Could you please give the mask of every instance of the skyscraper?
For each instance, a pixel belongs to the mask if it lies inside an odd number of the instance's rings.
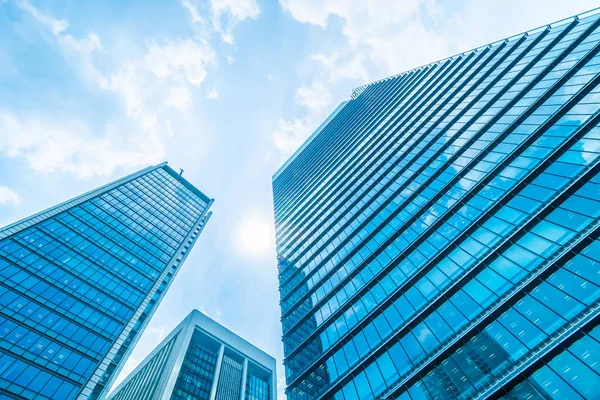
[[[403,399],[484,398],[504,395],[508,398],[593,398],[600,388],[600,332],[598,312],[600,293],[600,44],[600,19],[597,11],[549,25],[358,88],[274,176],[273,185],[287,392],[288,400],[399,398]]]
[[[73,399],[96,399],[101,397],[118,373],[129,353],[210,217],[209,208],[213,201],[163,163],[140,171],[3,228],[0,234],[0,398]]]
[[[119,386],[109,395],[109,400],[157,400],[161,399],[182,400],[194,399],[201,400],[276,400],[276,366],[275,359],[225,328],[197,310],[193,310]]]

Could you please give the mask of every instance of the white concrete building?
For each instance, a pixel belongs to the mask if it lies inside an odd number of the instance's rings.
[[[272,400],[276,399],[276,363],[275,359],[211,319],[197,310],[193,310],[127,378],[108,396],[108,400]]]

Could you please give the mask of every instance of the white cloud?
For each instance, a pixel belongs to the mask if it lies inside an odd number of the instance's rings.
[[[278,149],[284,153],[291,153],[297,149],[310,135],[315,130],[315,124],[306,119],[298,119],[290,121],[280,119],[278,122],[278,126],[273,135],[273,143]]]
[[[160,115],[164,114],[155,100],[163,97],[165,106],[182,111],[188,110],[192,103],[192,94],[190,87],[195,88],[200,87],[207,75],[207,68],[215,62],[215,52],[207,43],[190,39],[165,40],[162,44],[152,40],[145,55],[139,60],[134,60],[126,62],[116,71],[111,75],[108,90],[118,95],[124,103],[128,115],[146,123],[150,127],[153,119],[158,119]],[[169,138],[172,131],[167,130],[166,134]]]
[[[322,73],[326,78],[328,82],[334,83],[338,81],[346,79],[351,80],[358,80],[362,82],[367,82],[369,79],[369,75],[365,65],[365,59],[363,55],[352,52],[347,53],[335,52],[329,55],[321,53],[316,53],[311,55],[311,59],[321,65]]]
[[[317,25],[322,27],[326,27],[333,1],[313,0],[308,0],[304,1],[296,0],[280,0],[281,6],[293,16],[298,21],[302,23],[307,23]]]
[[[398,73],[407,68],[421,64],[431,57],[441,56],[446,48],[446,37],[433,30],[426,29],[422,19],[426,18],[433,25],[444,16],[434,0],[408,0],[392,2],[385,0],[326,0],[322,1],[280,0],[283,7],[299,22],[327,27],[330,16],[338,16],[343,22],[342,32],[347,40],[348,48],[341,51],[354,72],[350,75],[358,75],[363,79],[362,65],[366,59],[383,66],[388,74]]]
[[[192,23],[199,25],[203,27],[206,27],[207,23],[205,19],[201,16],[201,14],[198,9],[196,4],[186,0],[182,1],[182,3],[183,7],[187,9],[190,15],[190,17],[192,21]]]
[[[206,37],[199,34],[194,38],[173,38],[160,41],[154,40],[148,42],[146,52],[140,59],[124,59],[110,72],[102,71],[96,57],[107,55],[97,34],[92,32],[80,39],[68,33],[69,21],[54,18],[51,14],[40,11],[24,0],[19,5],[38,22],[45,38],[59,50],[66,63],[89,85],[97,92],[116,97],[123,106],[124,117],[111,117],[111,122],[102,127],[91,127],[78,118],[54,118],[26,116],[0,109],[0,151],[12,157],[22,157],[35,171],[46,172],[61,171],[71,173],[81,178],[97,175],[109,175],[118,167],[132,168],[160,161],[165,155],[163,139],[173,137],[173,130],[168,120],[169,113],[188,110],[193,100],[191,89],[200,87],[207,75],[207,68],[216,63],[216,56]],[[183,6],[188,10],[195,26],[203,24],[203,19],[191,3],[184,1]],[[19,137],[13,140],[6,136],[8,131]]]
[[[316,81],[310,86],[298,88],[296,94],[296,98],[299,105],[306,107],[313,111],[322,111],[332,104],[333,98],[329,90],[322,82]]]
[[[567,2],[559,0],[507,0],[502,2],[486,0],[468,0],[462,3],[440,2],[433,0],[406,0],[392,2],[388,0],[279,0],[283,9],[299,22],[323,28],[332,29],[329,25],[334,18],[341,21],[342,40],[332,45],[331,41],[323,41],[323,47],[315,50],[310,58],[318,65],[308,84],[304,84],[297,90],[296,99],[299,105],[308,107],[310,112],[303,118],[290,121],[282,121],[273,138],[278,148],[288,148],[297,138],[309,136],[303,132],[307,125],[316,125],[305,121],[322,121],[324,117],[320,111],[327,109],[328,97],[322,93],[331,92],[333,87],[343,80],[355,81],[355,87],[382,77],[393,75],[476,47],[595,7],[593,0],[583,0],[579,2]]]
[[[64,172],[70,173],[79,178],[86,178],[96,175],[109,175],[118,167],[133,167],[154,163],[164,158],[164,147],[153,132],[155,122],[150,119],[145,122],[144,131],[126,135],[108,124],[102,132],[92,132],[86,124],[78,120],[58,121],[21,118],[10,112],[0,112],[0,152],[8,157],[17,157],[25,160],[32,169],[41,173]]]
[[[188,11],[197,33],[198,37],[208,41],[213,32],[217,33],[225,43],[232,44],[235,42],[233,32],[236,26],[245,20],[257,18],[260,14],[261,10],[256,0],[210,0],[208,5],[210,17],[210,23],[205,19],[199,9],[199,4],[191,0],[184,0],[182,4]]]
[[[171,123],[170,119],[165,121],[165,125],[167,132],[167,136],[170,138],[174,137],[174,132]]]
[[[117,93],[125,105],[127,114],[133,117],[137,117],[143,115],[144,111],[144,101],[143,94],[145,87],[143,79],[138,70],[136,63],[130,62],[122,66],[110,76],[110,85],[108,86],[108,90]]]
[[[0,186],[0,205],[5,204],[11,204],[16,205],[20,204],[22,200],[21,199],[18,193],[6,186]]]
[[[566,2],[562,0],[507,0],[502,2],[487,0],[468,0],[462,3],[442,2],[435,0],[407,0],[391,2],[386,0],[280,0],[281,6],[300,23],[310,24],[326,28],[334,15],[342,21],[342,33],[346,39],[346,46],[337,46],[342,54],[364,57],[380,67],[383,74],[392,75],[487,43],[597,7],[597,0],[583,0],[576,2]]]
[[[146,69],[154,74],[158,79],[171,79],[183,83],[187,82],[197,87],[199,87],[204,80],[207,74],[206,67],[215,62],[215,54],[212,48],[209,46],[191,39],[179,39],[174,41],[168,40],[165,44],[160,45],[153,41],[150,45],[149,49],[143,60],[143,64]]]
[[[219,97],[219,95],[216,88],[212,87],[214,88],[209,92],[207,93],[206,97],[209,99],[217,100]]]
[[[49,27],[53,35],[57,35],[63,32],[67,29],[69,25],[68,21],[55,19],[51,14],[47,13],[41,12],[31,5],[28,1],[22,0],[20,3],[21,8],[28,12],[41,23]]]
[[[281,374],[278,373],[277,384],[277,399],[286,399],[285,388],[286,388],[286,384],[285,375]]]
[[[210,0],[212,22],[215,30],[220,33],[223,41],[229,44],[234,44],[233,30],[239,23],[247,19],[254,19],[260,15],[260,8],[256,0]]]
[[[191,97],[191,93],[187,86],[175,86],[170,88],[167,96],[165,99],[165,104],[170,107],[183,111],[188,109],[192,101]]]
[[[49,13],[45,13],[40,11],[33,6],[26,0],[21,0],[19,4],[21,8],[32,16],[40,23],[41,27],[49,30],[57,44],[62,55],[72,66],[82,79],[86,82],[93,85],[99,85],[103,88],[107,88],[107,82],[105,77],[98,71],[94,65],[93,60],[95,53],[104,51],[98,36],[92,32],[79,40],[66,32],[69,26],[69,21],[62,19],[56,19]]]

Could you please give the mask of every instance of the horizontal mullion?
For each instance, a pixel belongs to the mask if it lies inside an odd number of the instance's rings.
[[[0,286],[4,286],[7,290],[13,291],[22,296],[26,298],[31,302],[47,310],[53,311],[70,322],[95,334],[106,340],[107,342],[112,343],[115,339],[110,338],[107,331],[102,330],[96,330],[90,331],[90,327],[84,322],[79,322],[65,313],[55,310],[52,306],[47,304],[43,302],[38,299],[31,297],[26,293],[24,293],[7,284],[3,281],[0,281]],[[7,315],[3,313],[5,312],[0,312],[3,315]],[[69,314],[72,314],[69,310]]]
[[[571,329],[568,333],[561,336],[552,346],[548,346],[544,351],[535,358],[531,358],[528,362],[518,368],[517,373],[513,373],[509,376],[502,380],[501,385],[495,384],[491,387],[483,390],[475,396],[475,400],[483,397],[490,398],[496,396],[498,392],[502,392],[506,394],[520,383],[530,378],[532,373],[547,364],[554,358],[563,352],[568,350],[570,346],[590,332],[600,324],[600,312],[598,311],[599,303],[597,302],[595,306],[595,310],[588,316],[584,318],[577,324],[576,329]]]
[[[433,129],[434,129],[437,123],[442,120],[446,117],[448,113],[452,112],[453,108],[454,107],[459,104],[473,91],[477,88],[479,84],[485,80],[490,73],[494,70],[497,65],[502,63],[512,52],[506,52],[498,61],[497,59],[496,65],[492,66],[484,75],[480,77],[478,81],[473,84],[468,91],[466,91],[463,95],[453,106],[453,107],[446,111],[446,113],[438,118],[438,121],[434,124],[426,131],[424,135],[426,135]],[[320,304],[327,300],[320,300],[319,303]],[[399,171],[396,175],[401,174],[403,171]],[[459,118],[461,114],[459,113],[456,118]],[[398,192],[403,189],[400,188],[396,191]],[[293,328],[290,328],[289,331],[293,330]],[[299,324],[299,320],[295,325]],[[469,108],[466,106],[465,110]],[[305,319],[306,315],[302,318]],[[394,180],[390,180],[391,183]],[[385,207],[385,203],[384,205],[381,207]],[[385,190],[385,187],[382,189]],[[316,307],[316,303],[314,306]],[[517,46],[517,44],[514,45]]]
[[[365,107],[362,112],[365,116],[355,128],[361,132],[361,138],[367,137],[372,134],[370,128],[390,114],[400,112],[396,109],[404,102],[412,102],[411,95],[414,89],[424,84],[427,86],[439,80],[435,74],[429,77],[430,79],[426,81],[426,79],[430,74],[416,77],[405,85],[389,92],[384,99],[386,104],[383,110],[379,110],[375,107]],[[322,186],[318,188],[319,192],[313,191],[304,194],[305,198],[296,210],[296,214],[291,217],[287,222],[289,227],[283,227],[281,234],[281,241],[287,241],[292,234],[299,229],[295,222],[300,219],[310,215],[309,211],[322,203],[326,199],[318,195],[326,191],[331,191],[331,187],[338,183],[344,183],[339,174],[335,174],[332,181],[327,182],[328,186]],[[441,67],[441,69],[435,70],[443,77],[449,64]],[[353,156],[353,159],[364,156],[363,152]],[[342,158],[346,154],[342,154],[337,157],[336,161]],[[285,249],[289,248],[292,244],[286,244]],[[336,164],[334,169],[339,169],[340,165]],[[332,172],[328,170],[323,172],[323,174]]]
[[[389,101],[396,91],[403,91],[406,86],[418,82],[430,74],[425,73],[412,75],[405,79],[400,79],[387,82],[384,86],[378,88],[381,93],[378,92],[361,100],[353,100],[348,110],[343,110],[318,134],[323,136],[322,143],[310,142],[315,145],[311,148],[307,148],[304,163],[320,163],[317,167],[296,169],[295,175],[291,179],[290,190],[283,192],[281,196],[275,195],[279,203],[285,204],[286,208],[276,217],[276,224],[289,223],[298,213],[298,207],[290,207],[295,203],[301,204],[311,200],[311,188],[320,183],[322,178],[332,166],[335,167],[343,154],[352,149],[352,147],[364,133],[358,129],[352,130],[351,127],[363,127],[377,117],[382,107],[385,109],[390,108]],[[355,135],[346,135],[339,141],[336,135],[340,132],[350,131]],[[343,151],[330,151],[334,147]],[[281,236],[285,231],[279,234]]]
[[[435,352],[431,353],[411,368],[411,372],[403,378],[384,394],[381,398],[393,397],[395,392],[402,388],[412,385],[436,366],[447,354],[456,350],[472,337],[479,332],[479,327],[486,326],[517,302],[532,289],[539,284],[539,277],[549,276],[562,261],[566,262],[574,256],[573,252],[590,239],[594,240],[600,233],[600,224],[597,219],[590,227],[581,231],[572,239],[563,245],[555,254],[548,258],[539,266],[528,274],[518,283],[484,309],[478,317],[470,321],[461,330],[440,344]],[[334,385],[320,398],[324,398],[333,391],[338,389],[349,381],[363,367],[370,364],[384,352],[417,326],[443,303],[464,287],[457,281],[443,297],[435,300],[433,305],[428,304],[427,308],[429,312],[421,315],[420,319],[411,319],[409,324],[386,339],[367,357],[358,365],[353,368],[339,381]],[[573,194],[599,172],[598,164],[585,173],[581,178],[574,182],[569,187],[554,203],[559,204]],[[504,242],[501,248],[489,254],[470,271],[468,275],[474,276],[483,270],[491,257],[511,246],[512,242]],[[522,227],[519,232],[524,235],[539,221],[535,219],[528,222],[526,227]],[[555,207],[545,207],[547,215],[553,211]],[[590,236],[587,232],[593,232]],[[458,278],[462,280],[465,276]]]
[[[80,380],[75,380],[59,372],[45,366],[38,364],[31,360],[18,354],[9,351],[4,349],[0,349],[0,353],[3,353],[11,357],[23,362],[28,365],[33,366],[49,374],[54,377],[56,377],[73,385],[79,387],[85,382],[85,378],[82,376]],[[27,387],[19,385],[19,386],[27,390]],[[14,393],[10,392],[8,393],[14,396]]]
[[[529,111],[522,114],[520,118],[516,120],[496,139],[480,152],[481,153],[468,164],[442,188],[424,205],[420,209],[417,213],[403,224],[403,226],[410,226],[413,222],[417,220],[422,213],[430,207],[451,188],[497,145],[513,130],[529,116]],[[464,204],[460,203],[469,201],[471,197],[475,195],[479,189],[483,187],[503,168],[514,158],[511,155],[489,172],[483,180],[479,182],[456,204],[449,209],[435,222],[413,243],[403,251],[395,257],[398,261],[411,250],[416,249],[418,245],[422,242],[421,238],[425,237],[429,232],[434,232]],[[530,111],[535,109],[542,105],[547,97],[548,97],[560,86],[561,82],[565,82],[581,68],[585,67],[586,60],[592,56],[595,52],[591,51],[585,59],[581,60],[578,66],[574,66],[561,80],[557,81],[552,90],[550,90],[529,107]],[[537,135],[531,135],[525,142],[521,143],[519,147],[514,149],[512,153],[514,157],[526,148],[537,139]],[[575,95],[568,104],[562,107],[562,113],[556,113],[562,115],[579,100]],[[380,272],[375,278],[382,276],[393,269],[397,265],[392,261],[389,266]],[[332,296],[327,296],[312,307],[316,308],[326,301]],[[531,87],[535,86],[536,82],[540,80],[544,73],[542,73],[537,77],[540,79],[531,82]],[[431,261],[439,262],[439,255]],[[552,68],[552,64],[547,67],[549,72]],[[461,237],[458,237],[450,243],[453,243]],[[586,92],[583,88],[580,93]],[[587,89],[591,90],[588,83]],[[518,101],[517,97],[513,101]],[[545,125],[551,123],[547,121]],[[466,143],[463,147],[467,147]],[[353,276],[357,274],[353,272]],[[540,131],[538,128],[538,135]],[[344,283],[343,280],[340,285]]]
[[[480,332],[480,327],[489,325],[536,287],[540,284],[540,280],[546,279],[569,261],[592,242],[600,237],[600,225],[597,219],[591,229],[582,231],[563,248],[556,257],[549,258],[539,267],[527,276],[524,283],[516,285],[500,297],[485,310],[482,316],[473,320],[445,343],[436,353],[421,361],[408,377],[404,379],[384,395],[383,398],[394,397],[397,392],[412,385],[421,379],[421,375],[425,375],[439,364],[447,356],[460,348],[473,337]],[[593,175],[597,174],[598,170],[594,168]]]
[[[72,340],[62,335],[66,340],[62,339],[59,336],[55,337],[39,330],[34,326],[26,324],[22,321],[15,317],[7,314],[0,310],[0,316],[19,326],[31,331],[40,336],[52,342],[57,343],[71,351],[79,355],[92,360],[99,362],[103,358],[103,354],[97,352],[93,350],[86,347],[86,350],[81,350],[75,346],[66,342]],[[89,354],[93,352],[93,356]],[[11,350],[5,350],[9,352]],[[41,356],[40,354],[35,356]]]
[[[328,197],[335,197],[334,202],[339,203],[333,208],[327,207],[326,209],[322,209],[313,221],[322,217],[325,213],[332,214],[344,207],[349,209],[362,200],[369,192],[372,188],[376,187],[379,182],[385,178],[384,173],[367,188],[355,185],[359,179],[357,172],[350,171],[344,174],[352,177],[343,189],[338,189],[338,193],[333,193]],[[410,114],[402,117],[403,121],[402,126],[405,132],[401,132],[401,137],[408,133],[407,137],[401,140],[405,143],[417,134],[426,121],[422,122],[418,128],[414,129],[415,124],[419,122],[422,117],[444,97],[444,93],[436,97],[435,96],[439,91],[443,89],[452,76],[450,76],[444,83],[429,95],[425,102],[435,99],[428,107],[421,109],[421,104]],[[395,145],[394,141],[390,142],[399,132],[401,127],[390,121],[380,136],[391,134],[381,141],[375,151],[383,156]],[[384,166],[395,154],[390,152],[382,162],[371,154],[362,156],[363,158],[370,159],[370,163],[360,166],[367,171],[374,165],[379,162]],[[332,226],[344,216],[340,215],[334,220],[323,221],[314,227],[310,235],[313,242],[318,240],[326,231],[315,237],[314,232],[319,229],[327,223]],[[296,252],[308,239],[308,237],[296,243],[291,253]],[[449,89],[453,87],[464,77],[457,75],[451,83],[447,85]],[[360,191],[362,191],[359,197],[350,204],[343,202]],[[450,97],[454,96],[464,86],[468,79],[465,79],[454,91]],[[296,261],[304,255],[309,249],[307,248],[297,255],[292,262]],[[482,52],[473,61],[474,65],[488,52]],[[364,180],[368,180],[379,171],[373,170]],[[388,173],[394,168],[391,164],[387,171]],[[466,61],[460,68],[464,66],[470,66]],[[436,114],[443,105],[443,104],[435,110]],[[345,224],[340,230],[344,229],[349,224]],[[482,68],[477,68],[474,73],[478,72]],[[305,220],[302,225],[309,224]],[[376,198],[374,197],[370,199],[371,202]],[[326,247],[325,243],[321,248]],[[404,126],[408,121],[408,126]],[[412,128],[413,133],[409,133]],[[345,190],[340,194],[340,190]],[[469,78],[473,77],[472,73]],[[383,191],[379,190],[379,194]]]
[[[369,100],[374,95],[373,92],[377,95],[377,90],[381,90],[385,91],[385,86],[372,87],[365,91],[365,97],[360,100],[356,99],[348,101],[348,107],[344,107],[330,122],[321,132],[304,150],[281,174],[277,179],[273,181],[273,192],[275,196],[286,193],[287,189],[291,189],[295,192],[300,190],[293,186],[298,176],[297,173],[300,169],[302,178],[308,176],[309,172],[303,170],[304,165],[316,158],[315,154],[323,144],[322,142],[328,142],[331,137],[327,135],[332,130],[330,127],[331,122],[340,123],[340,120],[336,121],[339,115],[343,117],[339,119],[345,121],[344,116],[348,116],[357,117],[352,115],[352,111],[359,108],[360,105]],[[285,211],[281,209],[276,212],[276,217],[279,218]],[[405,75],[411,80],[414,76]],[[319,145],[312,145],[317,142]]]
[[[572,100],[563,108],[563,112],[559,113],[561,115],[556,115],[551,119],[545,123],[542,127],[538,128],[539,131],[545,131],[550,127],[564,114],[577,103],[584,94],[590,91],[597,85],[598,80],[587,85],[586,89],[582,89],[579,94],[579,96],[574,96]],[[536,175],[534,171],[538,171],[543,169],[547,167],[551,161],[553,161],[559,157],[563,153],[558,149],[554,152],[552,157],[548,158],[529,174],[530,179],[527,179],[527,181],[533,180]],[[587,128],[583,128],[579,130],[579,135],[575,135],[569,140],[562,144],[560,147],[564,153],[565,149],[567,149],[586,132],[587,132]],[[393,294],[388,297],[388,299],[398,294],[405,292],[404,289],[409,282],[424,275],[425,273],[421,274],[422,269],[417,273],[421,276],[415,277],[414,275]],[[580,62],[579,68],[573,67],[568,74],[564,77],[564,81],[568,80],[578,70],[585,65],[586,60],[585,59]],[[524,185],[529,183],[524,180],[504,195],[506,196],[510,193],[516,194]],[[493,208],[480,217],[481,218],[488,215],[492,215],[494,209],[498,209],[504,204],[500,204],[501,202],[504,203],[504,197],[495,204]],[[476,229],[477,225],[473,224],[458,237],[451,244],[460,239],[463,238],[474,229]],[[510,156],[506,158],[502,164],[505,166],[509,164],[517,155],[513,152]],[[440,252],[438,256],[433,259],[429,261],[427,265],[433,266],[445,252]],[[530,143],[537,139],[539,134],[532,138],[529,139],[529,144],[520,146],[521,152],[528,148]],[[504,166],[498,165],[498,170],[494,170],[490,172],[488,176],[495,176],[494,171],[498,171]],[[379,305],[373,312],[374,312],[384,306],[384,304],[389,304],[387,299],[385,302]],[[374,282],[379,277],[384,276],[381,274],[387,270],[382,270],[382,272],[373,279],[370,283]],[[477,190],[482,187],[485,183],[478,187],[474,187],[471,191]],[[406,249],[403,253],[399,254],[397,259],[401,258],[401,256],[406,253]],[[561,79],[556,83],[556,87],[560,87]],[[585,127],[589,127],[592,122],[588,122]],[[453,212],[449,212],[444,215],[453,215]],[[516,120],[515,127],[519,123],[523,121],[517,121]],[[538,106],[543,103],[539,99]],[[494,252],[500,251],[500,248],[497,248]],[[551,64],[548,68],[551,70],[552,66]],[[469,201],[463,198],[463,202]],[[589,53],[587,58],[592,57]],[[532,109],[538,108],[532,106]],[[589,120],[591,121],[596,119],[594,118]],[[341,340],[336,343],[340,344]],[[536,82],[532,82],[533,86]],[[524,121],[525,117],[521,117]],[[519,232],[522,232],[521,227]],[[513,235],[518,233],[514,232]],[[448,249],[449,245],[445,248]],[[478,264],[480,264],[484,261],[482,261]],[[424,233],[422,236],[426,234]],[[486,258],[490,256],[488,255]],[[477,222],[478,220],[474,221]]]
[[[323,360],[340,348],[359,331],[371,322],[400,297],[421,278],[427,274],[457,243],[468,237],[481,225],[481,221],[494,214],[504,206],[524,188],[531,184],[539,174],[561,156],[589,131],[586,124],[586,128],[582,129],[575,135],[560,146],[548,157],[523,178],[520,183],[505,193],[492,208],[478,217],[470,226],[439,252],[439,255],[427,262],[419,271],[391,293],[383,302],[379,304],[356,325],[347,332],[323,355],[319,356],[319,360]],[[518,228],[512,234],[508,236],[487,255],[472,268],[475,269],[493,255],[501,252],[503,247],[517,240],[512,239],[527,232],[526,228],[529,224],[536,223],[540,217],[554,210],[553,205],[562,203],[564,194],[569,192],[578,180],[575,180],[545,206],[530,216],[527,223]],[[448,293],[452,288],[463,288],[459,283],[464,281],[473,276],[471,269],[443,290],[422,309],[413,315],[409,320],[405,322],[400,330],[405,331],[407,326],[428,316],[427,312],[437,309],[436,304],[450,297]],[[381,280],[389,271],[384,269],[354,295],[349,302],[356,298],[360,298],[368,290]],[[397,256],[402,259],[406,251]],[[523,146],[521,153],[530,146]],[[339,315],[343,314],[343,311],[339,311]],[[515,154],[511,159],[517,158]],[[311,334],[311,339],[315,334]]]
[[[394,106],[389,108],[397,108],[402,103],[410,104],[414,99],[411,98],[409,89],[415,89],[412,87],[406,87],[407,92],[402,94],[402,96],[392,100]],[[333,196],[336,196],[335,193],[331,194],[324,198],[323,197],[319,198],[315,195],[314,200],[318,204],[303,209],[303,216],[315,207],[321,205]],[[343,180],[339,173],[333,180],[327,183],[330,187],[321,187],[320,190],[326,190],[330,192],[332,191],[331,185],[346,185],[349,183]],[[368,144],[366,148],[370,149],[376,146],[381,146],[383,145],[380,141]],[[362,130],[365,130],[366,136],[373,135],[367,131],[368,127],[361,127]],[[389,126],[390,122],[386,123],[386,134],[390,132]],[[361,154],[356,154],[352,159],[359,159],[357,158],[365,155]],[[398,116],[404,116],[405,110],[395,118],[396,119],[400,118]],[[287,243],[286,249],[294,245],[291,243]],[[358,177],[352,177],[352,182],[357,181]],[[414,82],[419,86],[424,82]],[[354,164],[360,165],[358,162],[354,162]],[[298,229],[298,227],[290,228],[291,229]],[[439,79],[435,78],[434,83]],[[340,194],[336,195],[340,196]]]
[[[523,51],[499,74],[488,84],[485,90],[483,90],[457,115],[453,119],[445,128],[441,130],[431,142],[440,138],[445,134],[448,126],[452,126],[457,121],[475,104],[482,98],[489,89],[494,87],[502,77],[514,67],[522,57],[530,51],[541,40],[541,36],[539,36]],[[511,84],[507,85],[497,93],[472,117],[441,147],[428,159],[428,163],[432,162],[455,141],[488,109],[506,92],[511,85],[518,81],[518,78],[527,71],[523,69],[522,73],[516,76],[511,80]],[[402,232],[396,231],[391,237],[386,240],[384,244],[379,246],[369,257],[360,263],[365,264],[377,255],[395,239],[397,234]],[[385,226],[402,210],[399,207],[394,213],[390,214],[387,218],[380,226]],[[401,192],[413,182],[407,179],[395,192],[394,196]],[[379,212],[392,201],[393,197],[389,197],[379,208],[374,214]],[[411,176],[418,176],[425,168],[429,164],[425,163]],[[358,251],[359,245],[344,258],[348,259]],[[428,148],[423,148],[413,159],[418,159]],[[366,243],[376,233],[374,232],[360,243]],[[397,175],[401,175],[411,164],[407,164]],[[479,130],[479,135],[483,134],[486,130],[485,126]],[[413,198],[417,191],[415,191],[404,203]],[[486,124],[486,126],[491,126],[493,119]],[[361,226],[365,226],[369,221],[365,221]],[[444,164],[448,164],[452,160],[449,160]],[[503,112],[499,112],[497,115],[503,114]],[[326,276],[332,275],[333,271]],[[353,272],[358,270],[360,268],[356,268]],[[532,62],[527,65],[531,66]],[[464,151],[464,147],[460,151]],[[437,172],[441,173],[441,169]]]

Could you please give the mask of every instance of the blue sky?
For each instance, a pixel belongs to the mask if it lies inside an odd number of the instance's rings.
[[[98,2],[0,0],[0,227],[145,166],[167,160],[173,168],[184,168],[186,178],[215,200],[213,217],[125,366],[125,374],[130,371],[195,307],[281,360],[282,355],[272,217],[271,175],[340,102],[348,99],[354,87],[500,39],[596,7],[599,1],[525,0],[279,0],[102,1]]]

